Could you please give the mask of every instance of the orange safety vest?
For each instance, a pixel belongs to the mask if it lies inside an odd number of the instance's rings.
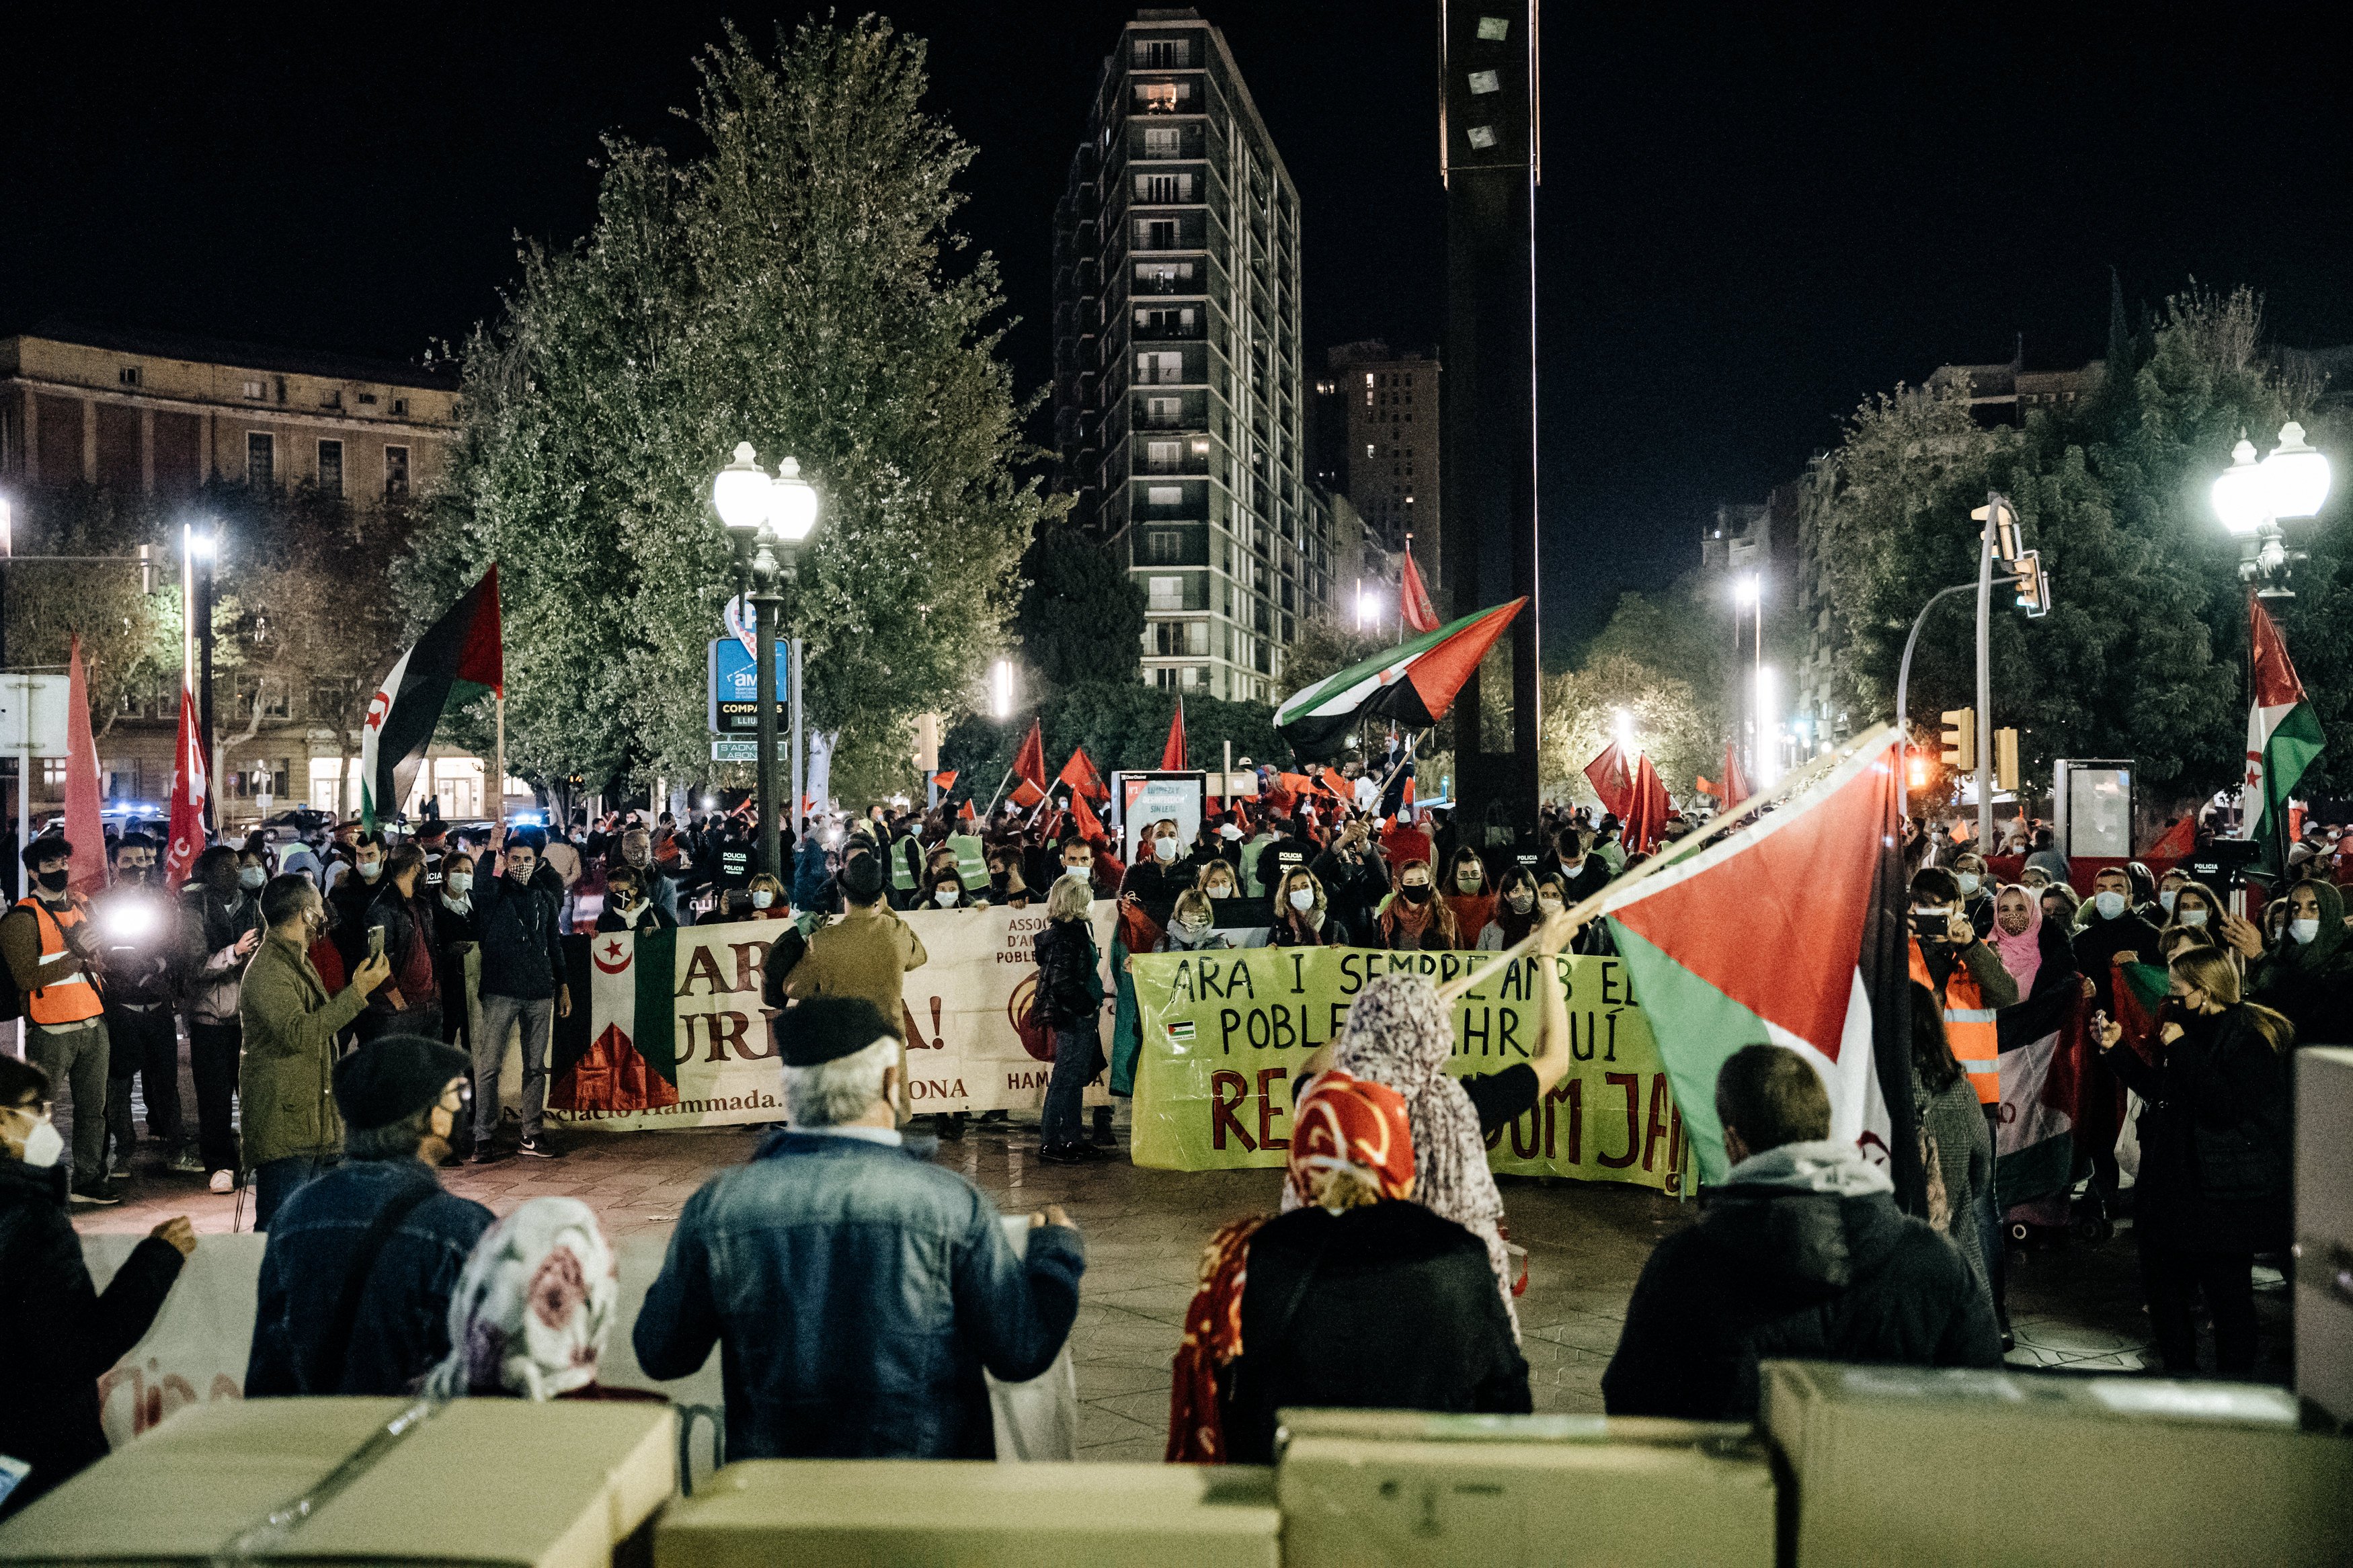
[[[26,1016],[36,1026],[57,1026],[79,1023],[98,1016],[102,1011],[102,996],[81,964],[69,955],[64,938],[64,930],[86,921],[87,910],[78,902],[69,906],[62,916],[34,896],[21,899],[17,907],[30,910],[40,935],[40,971],[45,983],[30,991],[26,997]],[[47,979],[54,972],[62,978]]]
[[[1945,990],[1942,1015],[1947,1044],[1983,1106],[1998,1104],[2000,1099],[1998,1028],[1995,1009],[1986,1005],[1979,984],[1957,954]],[[1909,977],[1934,993],[1935,989],[1917,935],[1909,940]]]

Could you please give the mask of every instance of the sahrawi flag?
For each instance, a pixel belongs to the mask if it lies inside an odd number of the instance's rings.
[[[2324,745],[2323,733],[2276,626],[2260,600],[2250,596],[2253,703],[2249,719],[2244,793],[2241,811],[2241,835],[2263,846],[2266,864],[2285,833],[2281,829],[2292,794]]]
[[[361,748],[362,819],[368,828],[399,811],[447,707],[454,700],[462,704],[486,692],[503,696],[502,649],[496,564],[400,658],[372,699],[364,723]]]
[[[1902,800],[1892,731],[1869,742],[1810,789],[1724,838],[1603,897],[1599,911],[1608,917],[1636,1003],[1644,1009],[1707,1184],[1722,1184],[1728,1167],[1714,1100],[1720,1066],[1743,1046],[1767,1042],[1792,1048],[1820,1072],[1830,1093],[1832,1138],[1859,1142],[1873,1162],[1889,1165],[1900,1198],[1916,1211],[1924,1190],[1911,1106],[1905,882],[1901,855]]]
[[[1446,716],[1462,683],[1527,600],[1522,598],[1462,618],[1379,654],[1291,696],[1276,710],[1275,727],[1304,761],[1330,755],[1346,734],[1386,723],[1409,730],[1426,729]]]

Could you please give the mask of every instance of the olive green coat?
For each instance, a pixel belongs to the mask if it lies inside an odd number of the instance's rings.
[[[363,1012],[366,998],[353,987],[331,996],[307,952],[272,932],[265,935],[249,962],[243,981],[239,1007],[243,1037],[240,1095],[243,1124],[243,1163],[248,1171],[289,1155],[334,1156],[342,1152],[343,1125],[332,1096],[332,1068],[336,1057],[335,1036]]]

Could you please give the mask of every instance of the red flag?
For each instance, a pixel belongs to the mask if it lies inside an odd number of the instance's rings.
[[[72,862],[71,889],[87,894],[105,886],[109,868],[105,851],[98,761],[91,727],[88,683],[78,634],[70,640],[65,804],[65,835],[79,849]]]
[[[197,730],[195,704],[184,683],[169,809],[169,842],[164,862],[164,887],[175,892],[189,873],[194,860],[208,845],[203,815],[208,792],[207,769]]]
[[[1105,837],[1103,826],[1082,794],[1074,793],[1071,798],[1071,815],[1072,823],[1082,838],[1091,843],[1102,841]]]
[[[1630,853],[1651,853],[1662,839],[1665,821],[1672,809],[1663,784],[1647,755],[1638,756],[1629,811],[1625,814],[1624,840]]]
[[[1182,700],[1179,697],[1173,715],[1160,765],[1161,771],[1184,771],[1186,767],[1186,742]]]
[[[1634,781],[1628,762],[1618,745],[1614,742],[1586,766],[1584,773],[1606,811],[1623,819],[1628,816],[1634,796]]]
[[[1424,634],[1439,629],[1440,622],[1413,558],[1409,536],[1403,563],[1400,589],[1400,608],[1406,626],[1414,633]]]
[[[2196,819],[2194,816],[2183,816],[2145,853],[2145,859],[2180,858],[2193,852],[2196,846]]]
[[[1046,789],[1046,783],[1041,721],[1034,717],[1032,726],[1019,748],[1013,763],[1013,773],[1034,787],[1036,794],[1030,799],[1041,798]]]
[[[971,821],[976,818],[976,814],[972,801],[967,797],[962,804],[957,814],[959,820]]]
[[[958,775],[955,769],[934,773],[932,781],[934,786],[944,793],[952,789]]]
[[[1026,775],[1016,783],[1008,799],[1017,807],[1026,809],[1038,804],[1046,798],[1044,790],[1032,783]]]
[[[1728,809],[1738,805],[1753,793],[1741,767],[1735,746],[1728,742],[1725,748],[1723,787],[1719,795],[1724,807]]]
[[[1321,770],[1321,777],[1324,787],[1336,798],[1345,800],[1353,797],[1353,788],[1335,770],[1327,765]]]
[[[1716,784],[1706,779],[1704,774],[1697,774],[1695,778],[1695,786],[1697,793],[1720,799],[1724,786]]]
[[[1074,795],[1083,795],[1101,800],[1108,800],[1110,793],[1082,746],[1075,749],[1058,776],[1059,781],[1070,786]]]

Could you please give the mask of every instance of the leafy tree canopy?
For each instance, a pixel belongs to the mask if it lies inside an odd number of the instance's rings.
[[[1050,689],[1061,690],[1094,683],[1139,682],[1146,597],[1114,552],[1074,526],[1055,523],[1040,529],[1022,559],[1023,585],[1015,626],[1030,669]]]

